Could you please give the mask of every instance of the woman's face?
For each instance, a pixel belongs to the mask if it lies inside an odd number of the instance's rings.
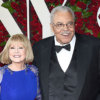
[[[26,50],[22,43],[20,42],[14,42],[10,45],[9,52],[9,58],[11,59],[12,63],[24,63],[26,56]]]

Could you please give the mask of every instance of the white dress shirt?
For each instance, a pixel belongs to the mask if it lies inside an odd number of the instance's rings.
[[[74,35],[70,43],[71,49],[70,47],[70,51],[67,50],[63,48],[64,49],[60,49],[62,50],[58,53],[56,52],[57,57],[59,64],[60,65],[62,70],[64,71],[62,72],[66,72],[66,70],[67,70],[69,65],[71,61],[74,50],[76,39],[75,35]],[[66,44],[63,45],[58,42],[57,43],[56,37],[54,37],[55,45],[61,46],[68,45]]]

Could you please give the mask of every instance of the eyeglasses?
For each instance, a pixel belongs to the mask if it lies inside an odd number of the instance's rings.
[[[66,26],[68,28],[73,28],[74,24],[74,22],[70,22],[66,24],[60,23],[54,24],[53,22],[53,25],[58,29],[62,29]]]

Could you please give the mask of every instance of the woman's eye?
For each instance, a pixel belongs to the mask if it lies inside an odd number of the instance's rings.
[[[23,47],[19,47],[19,49],[23,49]]]
[[[16,49],[14,47],[10,47],[10,49]]]

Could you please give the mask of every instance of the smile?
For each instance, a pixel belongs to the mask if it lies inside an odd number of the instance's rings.
[[[15,55],[12,57],[17,58],[22,57],[19,55]]]
[[[65,32],[61,32],[60,34],[66,36],[70,35],[72,33],[68,31],[63,31]]]

